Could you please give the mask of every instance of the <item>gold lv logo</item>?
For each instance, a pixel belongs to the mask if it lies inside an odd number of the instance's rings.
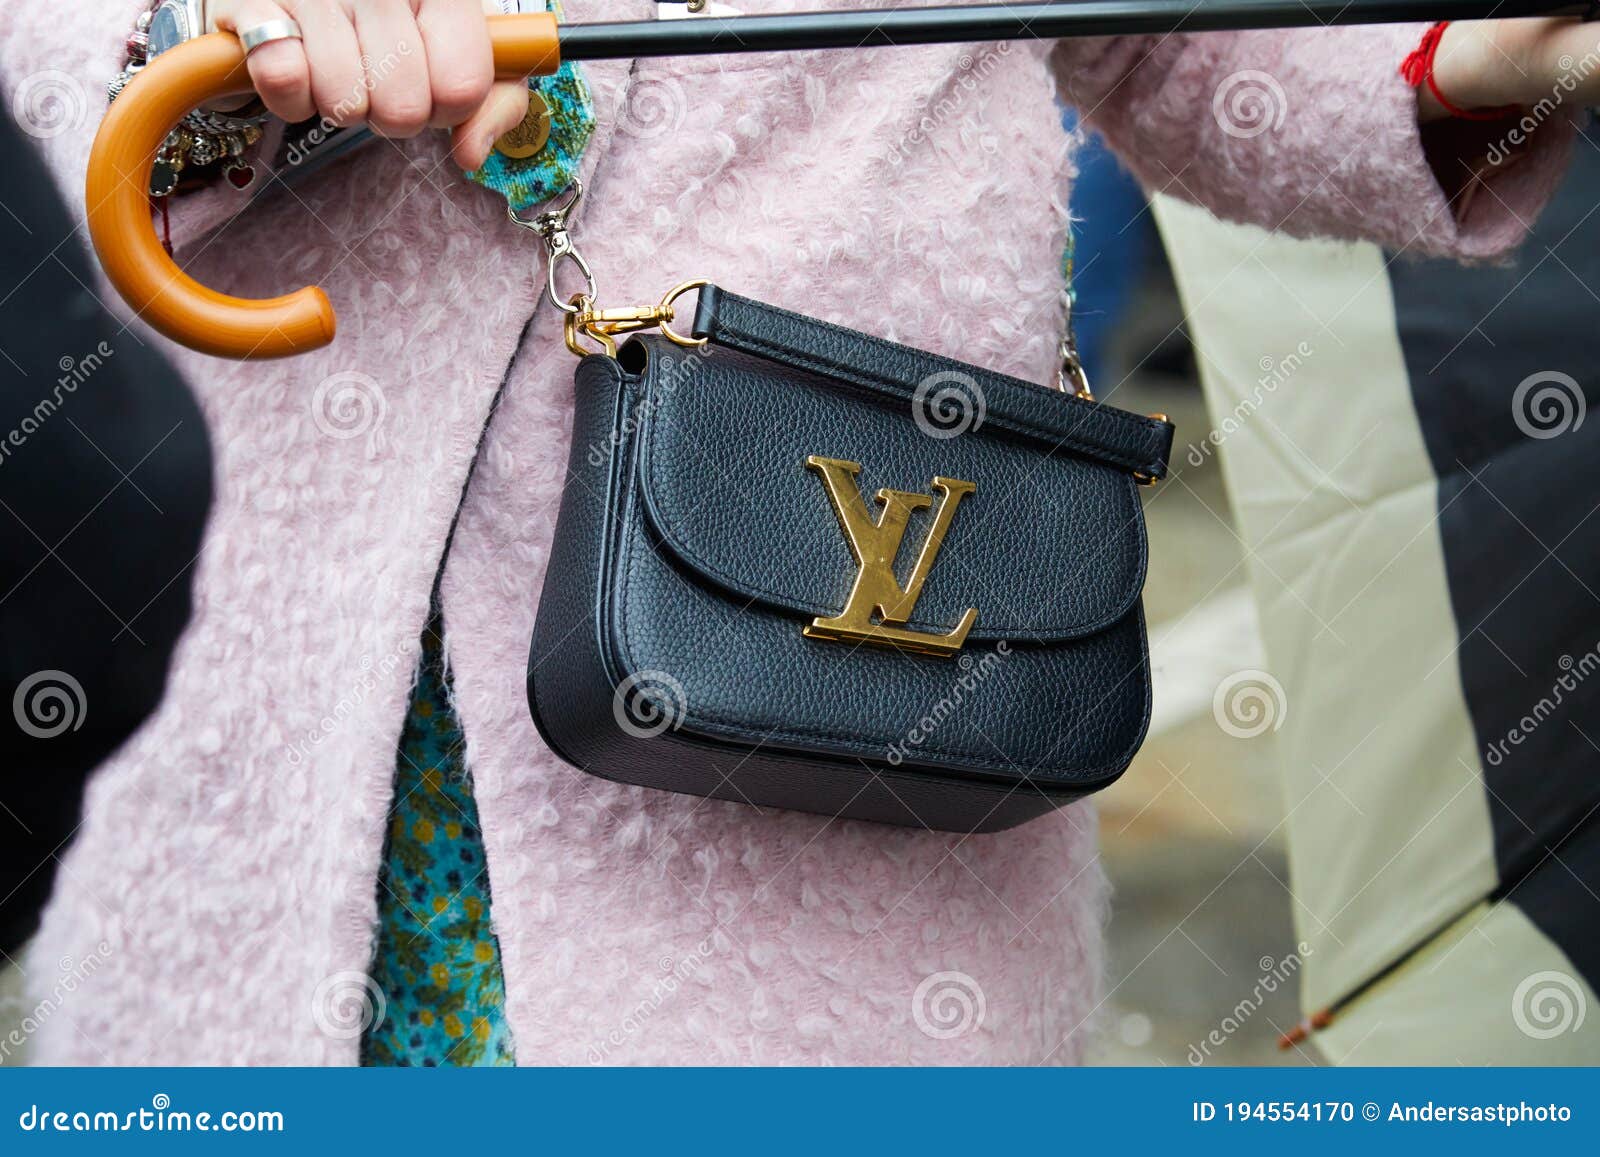
[[[884,488],[876,492],[876,501],[882,508],[875,520],[869,512],[856,481],[861,468],[857,462],[814,456],[807,457],[806,466],[820,475],[859,569],[844,609],[836,616],[815,619],[803,629],[807,637],[884,645],[926,654],[947,656],[957,654],[976,619],[976,608],[967,609],[954,629],[942,635],[899,627],[909,619],[961,499],[976,489],[972,482],[935,477],[932,484],[942,499],[906,586],[902,589],[893,570],[912,513],[932,506],[933,496]]]

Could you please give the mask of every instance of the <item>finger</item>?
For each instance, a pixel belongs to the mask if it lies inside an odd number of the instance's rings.
[[[319,114],[333,125],[344,127],[361,123],[367,118],[369,98],[359,43],[351,18],[335,0],[296,0],[297,16],[305,38],[304,47],[310,69],[312,98]]]
[[[451,127],[464,121],[475,112],[488,96],[494,78],[493,56],[484,12],[478,0],[422,0],[416,19],[422,37],[430,80],[433,106],[431,122],[434,127]]]
[[[301,40],[286,39],[267,43],[255,48],[247,57],[247,67],[253,86],[270,112],[289,122],[306,120],[315,114],[311,93],[308,61]],[[268,21],[289,18],[289,13],[273,0],[239,0],[215,14],[214,23],[222,30],[238,33],[252,29]]]
[[[453,130],[452,155],[457,165],[466,170],[474,170],[482,165],[499,137],[518,125],[528,113],[529,92],[525,81],[494,83],[488,97],[469,118]]]
[[[425,52],[415,18],[407,0],[368,0],[356,9],[355,27],[368,85],[368,123],[377,133],[392,137],[411,137],[427,126],[432,110],[431,91]]]
[[[1544,68],[1526,102],[1536,107],[1547,98],[1558,103],[1567,102],[1574,108],[1593,106],[1600,95],[1600,69],[1595,68],[1595,54],[1600,26],[1586,21],[1576,22],[1552,19]]]

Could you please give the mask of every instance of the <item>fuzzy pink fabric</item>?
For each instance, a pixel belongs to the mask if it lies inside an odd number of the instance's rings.
[[[233,194],[212,192],[176,215],[182,258],[201,281],[253,296],[320,282],[338,307],[341,334],[332,347],[292,361],[237,365],[170,348],[203,399],[217,451],[218,499],[196,574],[198,605],[160,712],[98,776],[31,959],[34,986],[49,988],[57,962],[110,946],[106,961],[39,1033],[45,1062],[353,1064],[359,1047],[328,1007],[368,967],[394,755],[433,579],[484,423],[483,459],[467,493],[443,586],[450,656],[478,794],[518,1059],[532,1063],[1065,1063],[1080,1060],[1099,1000],[1105,889],[1087,804],[1005,834],[967,839],[709,802],[616,785],[567,768],[541,745],[523,701],[524,665],[568,450],[571,362],[549,307],[536,309],[537,252],[494,197],[459,180],[437,139],[385,145],[231,221]],[[1066,45],[957,46],[592,65],[601,125],[587,158],[590,191],[578,234],[610,303],[652,300],[677,280],[704,274],[739,292],[1044,382],[1050,371],[1071,156],[1052,98],[1056,77],[1143,175],[1229,215],[1309,233],[1361,234],[1432,251],[1489,256],[1512,244],[1545,195],[1564,148],[1557,131],[1457,229],[1420,154],[1412,98],[1394,71],[1419,28],[1153,37]],[[73,5],[13,5],[0,53],[7,102],[27,79],[50,70],[80,83],[85,107],[71,129],[41,141],[70,202],[81,205],[85,151],[136,0],[78,0]],[[1252,137],[1224,131],[1213,96],[1232,73],[1269,74],[1287,106],[1280,124]],[[569,20],[649,18],[650,0],[567,0]],[[939,1030],[955,987],[982,996],[982,1021],[953,1036]]]

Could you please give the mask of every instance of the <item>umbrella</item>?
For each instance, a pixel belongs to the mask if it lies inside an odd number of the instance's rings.
[[[781,51],[1229,29],[1583,13],[1588,5],[1567,0],[1208,0],[1077,0],[1073,2],[849,11],[561,25],[548,12],[489,18],[497,72],[505,80],[553,72],[563,60]],[[196,38],[161,54],[123,90],[104,119],[91,151],[86,182],[90,238],[112,285],[151,326],[174,340],[217,356],[278,357],[317,348],[333,340],[334,309],[321,289],[310,287],[260,302],[229,297],[196,283],[179,269],[157,240],[144,195],[158,148],[180,116],[207,101],[250,88],[244,52],[233,34],[216,33]]]
[[[1204,210],[1158,194],[1153,202],[1199,358],[1213,432],[1190,432],[1182,461],[1219,456],[1260,619],[1263,653],[1234,654],[1212,705],[1219,726],[1243,743],[1271,745],[1285,788],[1280,834],[1287,844],[1303,1021],[1283,1043],[1310,1042],[1335,1061],[1359,1064],[1572,1064],[1600,1059],[1600,618],[1593,577],[1600,541],[1594,490],[1580,481],[1600,442],[1600,425],[1584,421],[1600,347],[1587,286],[1600,284],[1600,139],[1590,133],[1514,267],[1470,268],[1386,252],[1374,244],[1305,240],[1216,219]]]

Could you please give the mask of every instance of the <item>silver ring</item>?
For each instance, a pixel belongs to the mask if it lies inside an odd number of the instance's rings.
[[[267,21],[239,32],[237,36],[247,56],[263,44],[287,39],[303,39],[302,31],[297,21],[291,18],[280,18]]]

